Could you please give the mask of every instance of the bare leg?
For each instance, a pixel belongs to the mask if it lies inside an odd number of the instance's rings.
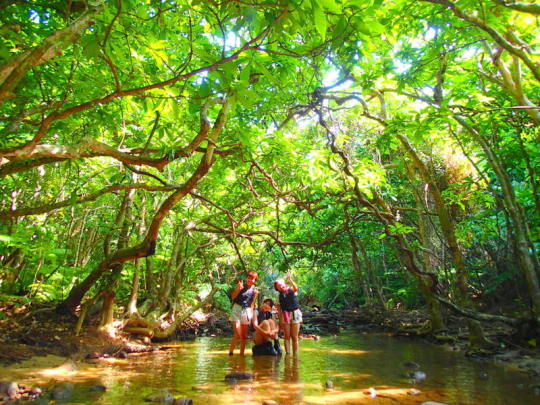
[[[292,346],[293,354],[296,355],[298,350],[298,345],[299,337],[300,323],[290,324],[290,334],[292,342]]]
[[[291,335],[290,333],[291,329],[291,325],[282,323],[281,325],[280,323],[284,336],[284,342],[285,350],[286,354],[290,354],[290,343]]]
[[[241,326],[239,321],[234,321],[236,322],[231,322],[233,331],[233,336],[231,340],[229,351],[229,355],[232,355],[236,346],[237,341],[241,340]]]
[[[240,351],[240,355],[242,355],[243,357],[244,354],[246,343],[248,339],[247,335],[248,333],[249,325],[240,325]]]

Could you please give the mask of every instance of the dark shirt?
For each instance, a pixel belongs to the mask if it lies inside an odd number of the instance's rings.
[[[249,286],[244,286],[244,287],[239,293],[233,302],[243,307],[244,308],[250,307],[253,301],[255,292],[254,286],[248,287]]]
[[[295,310],[300,308],[299,302],[297,296],[291,286],[285,293],[279,293],[279,300],[281,307],[282,311],[291,312]]]
[[[265,320],[272,319],[272,312],[259,310],[257,315],[257,319],[259,325],[261,323]]]

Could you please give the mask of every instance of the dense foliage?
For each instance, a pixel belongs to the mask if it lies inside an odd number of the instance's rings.
[[[150,318],[189,312],[211,300],[217,306],[227,310],[230,285],[248,269],[260,271],[264,296],[276,276],[292,270],[302,289],[302,302],[326,307],[371,306],[417,308],[428,305],[433,329],[445,328],[441,304],[474,319],[494,319],[480,310],[504,311],[506,321],[540,317],[539,251],[540,199],[538,191],[540,102],[539,7],[533,1],[473,0],[249,0],[195,1],[168,0],[10,1],[1,3],[0,59],[0,290],[35,300],[61,300],[60,310],[77,311],[80,304],[103,298]]]

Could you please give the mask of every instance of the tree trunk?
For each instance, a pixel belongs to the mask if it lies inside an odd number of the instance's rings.
[[[73,313],[80,303],[86,293],[103,274],[111,269],[113,265],[119,264],[154,254],[160,228],[163,221],[172,208],[190,192],[201,180],[208,172],[214,161],[214,151],[216,147],[217,138],[224,126],[225,122],[230,106],[228,100],[225,100],[221,110],[210,134],[209,133],[208,145],[205,153],[201,159],[198,166],[190,178],[163,202],[154,215],[143,241],[134,246],[117,250],[105,258],[79,285],[72,289],[68,297],[57,307],[57,311],[64,312]]]
[[[493,169],[501,186],[501,190],[505,207],[512,221],[512,230],[515,236],[516,246],[516,251],[521,270],[527,283],[532,313],[534,318],[540,318],[540,298],[539,265],[534,246],[530,238],[530,231],[524,215],[522,206],[517,200],[511,181],[499,158],[484,137],[462,117],[458,115],[454,115],[454,119],[469,133],[482,148],[492,169]]]

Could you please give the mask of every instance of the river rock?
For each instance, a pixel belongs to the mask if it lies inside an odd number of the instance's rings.
[[[410,395],[416,396],[420,394],[422,392],[416,389],[412,388],[407,391],[407,394]]]
[[[409,378],[410,377],[416,381],[422,381],[426,379],[426,373],[422,371],[414,371],[409,374]]]
[[[98,384],[97,384],[90,387],[90,392],[105,392],[107,389],[104,385]]]
[[[325,387],[329,389],[333,389],[334,387],[334,383],[331,381],[326,381],[325,386]]]
[[[143,399],[147,402],[168,403],[172,403],[174,400],[173,396],[168,392],[169,391],[165,389],[157,393],[149,396]]]
[[[184,398],[176,398],[172,403],[172,405],[193,405],[193,400],[189,398]]]
[[[443,403],[432,401],[426,401],[428,402],[424,402],[420,405],[447,405],[449,404]]]
[[[253,380],[253,374],[245,372],[233,372],[226,375],[225,378],[226,381],[249,380]]]
[[[124,351],[119,351],[121,352],[117,353],[116,357],[122,359],[127,359],[128,357],[128,353]]]
[[[72,397],[74,389],[74,385],[70,383],[61,383],[59,384],[54,386],[52,390],[52,399],[56,400],[57,401],[69,399]]]
[[[0,384],[0,395],[5,394],[10,398],[8,399],[12,399],[18,394],[19,390],[19,386],[16,382],[6,381],[1,381]]]
[[[417,369],[421,367],[420,366],[418,363],[410,361],[406,362],[403,365],[408,368],[413,368]]]

